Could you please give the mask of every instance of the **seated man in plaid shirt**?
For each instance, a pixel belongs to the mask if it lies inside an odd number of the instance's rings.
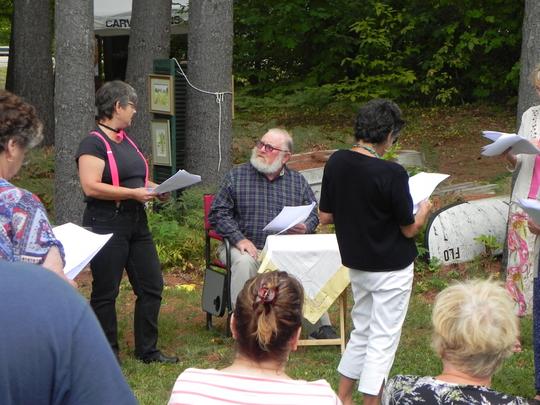
[[[287,168],[286,164],[292,154],[293,142],[288,132],[282,129],[270,129],[256,145],[253,149],[250,162],[235,167],[225,177],[220,189],[214,198],[209,217],[210,224],[219,234],[228,239],[231,245],[231,299],[234,307],[237,297],[247,280],[256,275],[259,265],[257,260],[259,251],[264,247],[268,233],[262,230],[285,206],[307,205],[316,200],[312,190],[305,178],[298,172]],[[314,331],[309,337],[321,339],[338,337],[336,332],[332,329],[327,313],[318,322]],[[287,233],[313,233],[319,222],[316,209],[314,209],[306,221],[289,229]],[[225,262],[225,250],[222,245],[218,251],[221,260]]]

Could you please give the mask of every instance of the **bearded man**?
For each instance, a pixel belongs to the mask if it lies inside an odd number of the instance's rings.
[[[248,279],[256,275],[259,267],[258,254],[265,244],[266,238],[271,233],[262,230],[285,206],[307,205],[316,201],[313,191],[303,176],[296,171],[289,169],[286,165],[292,154],[293,142],[289,133],[282,129],[275,128],[269,130],[257,143],[253,149],[250,161],[234,168],[227,174],[213,201],[209,217],[210,224],[221,235],[229,240],[231,247],[231,298],[233,306],[239,293]],[[314,332],[309,336],[318,339],[336,338],[338,334],[332,329],[327,313],[317,323]],[[288,230],[289,234],[294,233],[301,234],[314,232],[319,222],[316,206],[304,223],[299,224]],[[223,245],[217,250],[221,260],[225,261],[225,249]]]

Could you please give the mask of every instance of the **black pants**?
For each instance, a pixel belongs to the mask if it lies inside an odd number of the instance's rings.
[[[157,352],[158,320],[163,288],[163,279],[157,252],[147,222],[146,214],[142,205],[135,205],[127,209],[112,207],[102,207],[88,206],[84,212],[83,225],[91,228],[93,232],[100,234],[114,233],[112,237],[91,262],[91,267],[93,278],[91,298],[90,303],[98,319],[113,350],[118,353],[117,321],[115,305],[124,268],[126,269],[130,283],[136,296],[134,319],[135,355],[140,358],[150,357]]]

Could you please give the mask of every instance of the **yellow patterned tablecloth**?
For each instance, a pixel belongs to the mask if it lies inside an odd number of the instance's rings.
[[[261,255],[261,264],[258,272],[270,271],[279,269],[294,275],[302,282],[305,292],[304,316],[309,322],[314,323],[323,315],[348,285],[350,281],[348,269],[342,265],[335,234],[309,234],[307,235],[271,235],[267,237],[266,243]]]

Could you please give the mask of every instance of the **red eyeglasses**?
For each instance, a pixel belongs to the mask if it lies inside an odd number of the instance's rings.
[[[263,142],[259,140],[259,141],[256,142],[256,148],[258,149],[262,149],[266,152],[268,153],[272,153],[275,150],[282,152],[286,152],[288,153],[290,151],[286,150],[280,149],[269,144]]]

